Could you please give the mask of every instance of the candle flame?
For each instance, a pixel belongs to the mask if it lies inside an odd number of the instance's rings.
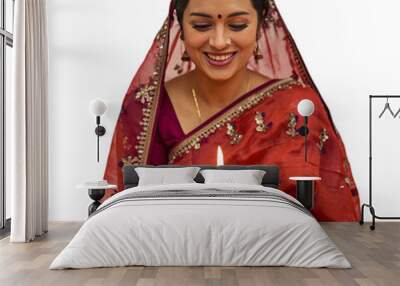
[[[217,166],[223,166],[224,164],[224,159],[222,149],[218,144],[217,153]]]

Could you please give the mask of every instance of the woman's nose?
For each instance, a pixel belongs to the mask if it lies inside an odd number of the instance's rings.
[[[224,29],[224,27],[218,26],[217,26],[215,30],[214,34],[211,38],[210,36],[209,42],[210,46],[211,46],[216,49],[219,50],[225,49],[227,47],[231,44],[231,39],[227,38]]]

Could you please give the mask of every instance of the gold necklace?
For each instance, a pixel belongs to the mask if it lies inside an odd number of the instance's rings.
[[[193,87],[192,92],[193,97],[197,112],[198,117],[201,122],[202,120],[201,112],[200,110],[197,98],[196,92],[194,88]]]
[[[192,88],[192,94],[194,102],[196,109],[197,114],[200,121],[201,123],[202,121],[202,117],[197,97],[197,94],[194,88]],[[249,80],[251,79],[250,72],[249,73],[247,81],[247,85],[246,92],[242,94],[247,94],[249,92],[250,86],[251,81]]]

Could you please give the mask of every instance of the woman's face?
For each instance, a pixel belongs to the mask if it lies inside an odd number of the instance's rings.
[[[216,80],[228,80],[245,68],[256,46],[257,24],[257,12],[252,5],[251,0],[190,0],[183,16],[183,28],[185,48],[191,59],[196,65],[197,69],[211,79]]]

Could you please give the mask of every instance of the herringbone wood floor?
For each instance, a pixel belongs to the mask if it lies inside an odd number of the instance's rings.
[[[369,230],[368,225],[360,226],[356,223],[322,223],[324,228],[354,266],[349,270],[325,269],[304,269],[281,267],[133,267],[79,270],[49,271],[48,267],[55,256],[59,253],[80,227],[81,223],[51,223],[49,233],[35,242],[27,244],[10,244],[7,238],[0,241],[0,285],[4,286],[31,285],[73,286],[78,285],[130,285],[143,286],[164,285],[169,286],[192,285],[206,286],[217,285],[235,286],[294,285],[369,285],[396,286],[400,285],[400,223],[378,223],[375,233]]]

